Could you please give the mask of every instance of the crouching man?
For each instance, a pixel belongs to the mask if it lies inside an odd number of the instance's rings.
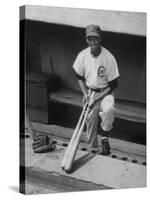
[[[87,127],[88,144],[90,149],[98,149],[98,140],[97,136],[99,129],[100,125],[102,130],[101,137],[102,149],[101,154],[106,155],[110,155],[110,147],[108,138],[110,130],[114,127],[112,125],[114,121],[114,103],[115,105],[114,96],[114,91],[118,85],[118,81],[119,73],[117,63],[115,57],[105,48],[101,45],[102,33],[100,27],[92,24],[87,26],[86,31],[86,39],[88,47],[80,52],[77,57],[73,65],[73,67],[76,73],[80,87],[83,93],[83,101],[88,102],[90,107],[90,111],[88,115],[86,123]],[[99,119],[100,116],[101,122]]]

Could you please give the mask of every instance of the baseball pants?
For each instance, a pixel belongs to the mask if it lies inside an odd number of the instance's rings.
[[[90,147],[95,148],[98,146],[98,140],[97,135],[100,130],[100,125],[102,129],[102,130],[107,132],[111,130],[113,127],[112,125],[114,121],[114,109],[115,111],[114,104],[114,96],[111,94],[110,94],[106,96],[100,101],[91,109],[89,113],[86,121],[87,131],[87,137],[88,143]],[[91,101],[92,99],[96,93],[94,92],[92,92],[91,97]]]

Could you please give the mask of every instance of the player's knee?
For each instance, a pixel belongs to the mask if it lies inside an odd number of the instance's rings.
[[[108,95],[102,100],[101,105],[101,110],[104,112],[112,112],[114,109],[114,99],[113,95]]]
[[[115,111],[114,107],[112,107],[108,108],[105,112],[106,114],[111,116],[114,115],[114,109]]]

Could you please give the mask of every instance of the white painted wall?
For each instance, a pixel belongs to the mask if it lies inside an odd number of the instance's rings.
[[[99,24],[103,31],[108,31],[122,33],[126,33],[135,35],[146,36],[146,13],[134,12],[115,11],[88,9],[66,8],[57,7],[43,6],[36,6],[29,5],[25,6],[25,13],[23,6],[21,10],[22,15],[20,15],[21,20],[22,19],[27,19],[40,21],[59,24],[63,24],[72,26],[81,27],[85,27],[89,24]]]

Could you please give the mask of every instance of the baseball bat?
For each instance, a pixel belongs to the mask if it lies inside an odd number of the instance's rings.
[[[67,172],[71,171],[73,162],[74,159],[77,151],[80,140],[80,138],[82,134],[85,124],[87,116],[89,111],[89,107],[87,107],[87,111],[86,109],[85,113],[82,123],[78,132],[76,135],[76,136],[73,143],[72,142],[72,147],[69,153],[66,158],[66,162],[64,168],[65,171]]]
[[[65,165],[66,162],[71,150],[73,144],[75,140],[77,134],[81,125],[81,123],[83,119],[85,112],[86,109],[88,105],[87,101],[86,104],[85,104],[79,119],[76,127],[73,134],[67,149],[66,150],[61,164],[61,168],[64,169]]]

